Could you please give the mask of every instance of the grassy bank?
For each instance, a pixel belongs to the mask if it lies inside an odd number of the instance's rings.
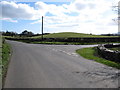
[[[90,48],[85,48],[77,50],[76,51],[77,53],[87,59],[94,60],[97,62],[107,65],[113,67],[120,69],[120,63],[118,63],[104,59],[102,58],[98,55],[95,47],[93,48],[94,47]]]
[[[10,53],[10,45],[8,43],[4,42],[2,45],[2,68],[3,66],[2,72],[2,76],[3,80],[2,78],[3,81],[2,81],[4,85],[4,82],[6,75],[9,61]]]

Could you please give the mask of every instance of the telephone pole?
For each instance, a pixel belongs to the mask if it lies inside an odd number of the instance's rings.
[[[43,40],[43,15],[42,17],[42,42]]]

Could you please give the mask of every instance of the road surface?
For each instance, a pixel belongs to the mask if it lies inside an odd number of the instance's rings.
[[[96,62],[92,60],[87,60],[75,53],[75,50],[80,48],[87,47],[92,47],[96,45],[50,45],[32,44],[28,44],[20,42],[12,41],[6,41],[12,45],[13,52],[12,50],[12,55],[7,74],[5,85],[4,87],[7,88],[117,88],[118,86],[118,70],[104,65]]]

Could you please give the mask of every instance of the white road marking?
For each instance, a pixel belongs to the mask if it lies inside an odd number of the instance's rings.
[[[62,52],[68,55],[77,57],[79,55],[77,53],[67,52],[63,50],[57,49],[52,48],[53,51]]]

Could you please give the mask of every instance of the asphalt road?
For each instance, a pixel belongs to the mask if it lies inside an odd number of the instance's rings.
[[[8,88],[114,88],[118,87],[118,70],[104,65],[96,62],[92,60],[88,60],[83,58],[74,52],[76,51],[74,50],[85,47],[91,47],[96,45],[50,45],[32,44],[28,44],[20,42],[12,41],[8,41],[12,46],[13,51],[6,79],[5,86],[3,87]]]

